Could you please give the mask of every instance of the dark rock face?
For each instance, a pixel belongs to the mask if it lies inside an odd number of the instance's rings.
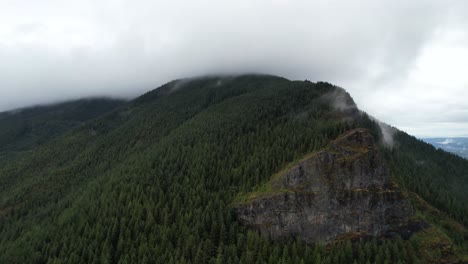
[[[261,194],[236,208],[239,220],[243,223],[257,229],[273,238],[296,236],[308,243],[323,242],[329,242],[341,237],[372,236],[386,236],[407,231],[408,219],[413,213],[413,208],[402,192],[392,183],[391,178],[372,136],[366,129],[357,129],[351,131],[332,142],[328,148],[305,158],[283,174],[271,180],[271,192]]]

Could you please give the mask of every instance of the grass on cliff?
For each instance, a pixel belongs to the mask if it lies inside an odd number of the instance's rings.
[[[333,153],[338,154],[331,146],[335,142],[341,139],[348,134],[349,130],[347,133],[341,135],[337,138],[329,143],[326,147],[313,151],[306,155],[291,162],[286,164],[282,169],[271,176],[270,180],[260,185],[250,192],[242,192],[234,199],[233,204],[236,205],[247,204],[252,202],[257,199],[262,198],[270,197],[275,195],[294,191],[294,190],[283,188],[278,188],[277,186],[273,186],[280,180],[280,178],[284,175],[295,166],[311,158],[316,155],[320,152],[325,150]],[[358,146],[346,146],[346,150],[347,149],[354,151],[359,154],[351,156],[345,158],[347,159],[354,159],[363,153],[367,153],[368,149],[364,147]]]
[[[319,150],[311,152],[305,156],[295,160],[295,161],[291,162],[286,165],[282,169],[271,176],[270,180],[258,186],[257,188],[250,192],[242,192],[234,199],[233,204],[236,205],[248,204],[259,198],[263,198],[294,191],[287,189],[283,188],[279,188],[276,186],[274,186],[274,183],[278,182],[283,175],[284,175],[295,166],[300,163],[304,161],[309,159],[314,156],[319,152],[325,149],[325,148]]]
[[[456,259],[461,259],[464,263],[468,263],[468,242],[466,239],[468,236],[468,231],[466,227],[451,218],[445,213],[433,207],[415,193],[410,192],[409,197],[416,211],[415,218],[422,220],[431,225],[430,227],[416,233],[412,236],[411,240],[415,242],[421,249],[420,253],[422,258],[428,263],[456,263]]]

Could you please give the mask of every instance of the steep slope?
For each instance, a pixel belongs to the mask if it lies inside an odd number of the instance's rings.
[[[467,160],[455,155],[436,148],[429,144],[421,141],[400,131],[395,130],[394,139],[396,145],[392,148],[385,148],[384,155],[387,162],[398,183],[403,187],[416,193],[436,207],[460,221],[466,226],[468,222],[468,185],[468,165]]]
[[[383,263],[384,258],[415,264],[428,247],[422,240],[369,241],[353,245],[341,244],[328,247],[304,245],[301,240],[274,241],[239,224],[231,206],[238,193],[247,193],[266,183],[273,174],[292,162],[324,147],[332,140],[352,128],[365,127],[380,143],[380,131],[377,125],[364,114],[359,113],[350,96],[343,90],[327,83],[300,82],[272,76],[248,75],[232,77],[209,77],[173,81],[136,99],[100,118],[93,120],[66,134],[20,155],[13,161],[0,165],[0,263],[279,263],[321,262],[330,263],[347,263],[361,256],[360,262]],[[426,161],[430,162],[440,157],[435,150],[404,134],[397,134],[407,145],[404,153],[399,153],[398,148],[382,151],[392,173],[404,187],[413,190],[418,185],[434,188],[426,183],[445,180],[445,175],[430,174],[430,178],[412,176],[426,172],[426,168],[399,165],[417,161],[411,156],[426,155]],[[450,176],[451,182],[440,189],[453,195],[436,197],[433,201],[442,203],[440,215],[459,207],[459,217],[465,217],[466,204],[449,203],[442,197],[464,197],[457,192],[465,186],[463,170],[467,164],[446,156],[446,163],[434,163],[439,170],[447,169],[444,164],[456,163],[459,167]],[[442,231],[447,232],[444,245],[461,248],[464,244],[464,226],[458,228],[460,236],[455,246],[452,225],[441,225],[443,231],[435,230],[438,239]],[[437,224],[442,217],[426,220]],[[441,252],[436,243],[432,252]],[[429,190],[421,188],[418,194]]]
[[[372,236],[377,237],[401,235],[408,238],[411,233],[409,218],[415,213],[409,201],[392,181],[388,170],[371,134],[365,129],[355,129],[331,142],[327,148],[305,158],[287,170],[276,175],[268,184],[269,191],[257,192],[247,194],[247,200],[237,207],[239,218],[245,223],[258,229],[271,237],[280,238],[296,236],[308,243],[330,242],[341,237],[353,237]]]
[[[92,98],[90,99],[85,99],[45,106],[38,106],[0,113],[0,159],[5,159],[18,152],[25,151],[33,148],[67,132],[89,120],[96,118],[118,107],[125,102],[121,100],[101,98]]]

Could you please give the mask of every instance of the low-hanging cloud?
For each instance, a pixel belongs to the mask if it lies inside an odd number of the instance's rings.
[[[343,88],[339,87],[335,87],[334,91],[328,93],[323,96],[325,100],[329,101],[331,106],[336,110],[343,111],[343,112],[352,111],[356,111],[358,110],[356,105],[352,98]]]
[[[34,2],[24,0],[8,1],[0,10],[0,111],[35,104],[92,96],[134,97],[173,79],[208,74],[234,74],[252,72],[273,74],[295,79],[324,80],[347,88],[360,107],[386,121],[417,132],[417,128],[405,125],[425,116],[416,114],[412,119],[400,118],[403,114],[399,110],[412,104],[402,104],[407,96],[417,95],[422,86],[419,80],[430,74],[416,72],[414,68],[439,34],[443,36],[461,31],[458,43],[466,37],[464,29],[466,25],[464,1],[439,1],[433,0],[417,1],[340,1],[336,0],[300,1],[132,1],[126,0],[115,2],[83,0]],[[456,90],[466,83],[453,83]],[[426,104],[431,97],[419,101]],[[468,108],[462,101],[459,108]],[[393,98],[403,96],[402,102]],[[413,105],[419,100],[413,97]]]
[[[396,132],[396,129],[387,124],[383,122],[377,121],[377,123],[379,126],[382,136],[382,140],[383,144],[389,148],[393,148],[395,144],[395,141],[394,136]]]

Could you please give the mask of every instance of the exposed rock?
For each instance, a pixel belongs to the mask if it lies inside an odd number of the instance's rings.
[[[236,207],[239,220],[243,223],[253,227],[274,238],[293,236],[299,237],[308,243],[321,242],[329,242],[341,237],[370,236],[384,236],[407,233],[410,225],[408,219],[414,211],[409,201],[392,181],[388,170],[371,134],[365,129],[357,129],[349,132],[330,143],[329,147],[303,159],[285,172],[277,174],[268,184],[267,191],[258,192],[248,195],[247,201],[240,204]]]

